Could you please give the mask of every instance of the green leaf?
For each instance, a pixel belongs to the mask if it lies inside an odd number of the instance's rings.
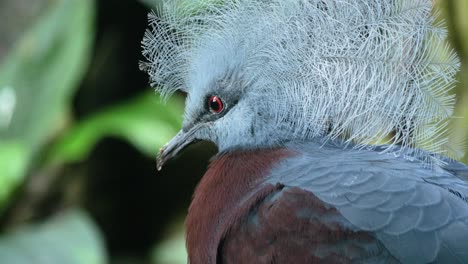
[[[68,111],[67,106],[74,91],[83,76],[89,60],[93,36],[93,29],[94,9],[92,0],[57,0],[50,3],[47,11],[37,22],[33,28],[21,38],[15,48],[0,67],[0,90],[9,90],[15,102],[11,121],[6,125],[0,128],[0,138],[5,139],[17,139],[27,145],[31,153],[35,153],[38,149],[56,129],[61,117]]]
[[[0,155],[1,161],[0,168],[0,209],[4,207],[7,197],[22,180],[30,161],[60,124],[61,119],[68,111],[68,105],[71,97],[80,80],[84,74],[89,60],[93,37],[94,1],[90,0],[56,0],[48,1],[44,12],[31,29],[26,31],[0,65]]]
[[[182,121],[183,107],[183,103],[181,99],[174,96],[167,103],[163,103],[159,96],[152,93],[146,93],[127,103],[115,106],[91,117],[79,123],[60,139],[52,148],[49,162],[56,163],[73,162],[77,162],[85,159],[96,143],[102,138],[108,136],[119,137],[129,142],[141,151],[149,156],[153,156],[158,152],[158,148],[165,144],[178,130]]]
[[[39,264],[101,264],[108,263],[102,238],[97,228],[84,212],[78,211],[70,211],[51,220],[44,224],[36,226],[23,227],[0,239],[0,259],[1,263],[10,264],[28,264],[32,263]]]
[[[17,186],[21,181],[26,169],[27,153],[27,148],[19,142],[15,142],[13,141],[9,142],[0,140],[0,184],[0,214],[4,208],[4,205],[12,192]]]

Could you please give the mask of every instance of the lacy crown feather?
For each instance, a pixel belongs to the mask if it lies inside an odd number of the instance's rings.
[[[442,25],[436,22],[431,0],[275,0],[181,1],[167,0],[163,6],[150,15],[150,27],[143,41],[144,55],[148,61],[141,64],[149,74],[153,85],[164,95],[169,95],[179,89],[189,92],[193,89],[201,89],[195,83],[203,76],[208,76],[213,71],[236,71],[253,97],[261,96],[257,107],[268,109],[278,125],[285,122],[292,128],[287,132],[307,137],[343,138],[362,147],[376,142],[407,147],[418,147],[431,152],[450,156],[457,155],[448,139],[448,123],[452,115],[455,97],[449,93],[460,65],[457,56],[445,42],[446,32]]]

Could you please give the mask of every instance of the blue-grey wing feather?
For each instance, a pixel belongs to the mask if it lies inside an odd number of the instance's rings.
[[[450,162],[443,168],[450,172],[454,175],[463,180],[463,181],[468,183],[468,166],[460,162],[454,161],[452,161]]]
[[[418,159],[408,160],[392,153],[382,153],[377,150],[358,150],[330,144],[319,144],[309,143],[289,146],[299,154],[283,162],[273,171],[269,181],[302,188],[313,193],[324,202],[335,207],[356,229],[374,232],[391,253],[403,263],[468,263],[468,182],[468,168],[464,164],[446,159],[446,163],[443,167],[427,168]]]

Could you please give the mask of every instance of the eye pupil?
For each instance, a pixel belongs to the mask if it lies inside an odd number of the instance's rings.
[[[216,96],[211,96],[209,99],[208,105],[211,112],[214,113],[220,113],[223,109],[223,104],[220,98]]]

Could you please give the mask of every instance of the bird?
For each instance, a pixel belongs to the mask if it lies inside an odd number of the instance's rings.
[[[149,14],[149,26],[142,41],[143,57],[140,68],[148,73],[151,84],[165,99],[177,91],[187,93],[182,130],[160,150],[157,159],[157,170],[192,143],[200,140],[213,142],[219,148],[196,188],[186,218],[186,244],[189,264],[254,263],[468,263],[468,167],[457,160],[463,153],[458,142],[454,142],[449,124],[453,117],[455,98],[452,92],[461,63],[457,55],[447,43],[447,32],[432,0],[264,0],[194,1],[166,0]]]

